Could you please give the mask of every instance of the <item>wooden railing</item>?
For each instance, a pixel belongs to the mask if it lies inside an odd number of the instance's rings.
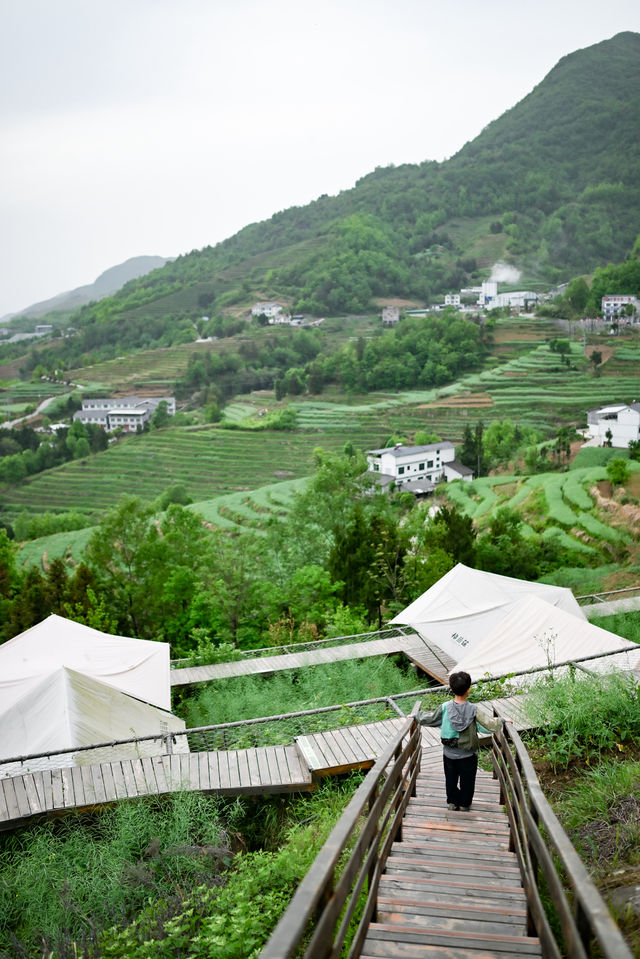
[[[581,959],[594,955],[608,959],[632,959],[632,954],[585,867],[544,796],[531,760],[517,731],[510,725],[493,738],[494,771],[501,785],[501,800],[505,805],[511,828],[511,842],[518,858],[528,902],[530,932],[540,937],[544,957],[558,959],[562,956]],[[552,929],[542,902],[541,887],[550,899],[561,929],[562,943]]]
[[[421,756],[421,737],[416,718],[419,702],[405,723],[363,781],[302,882],[261,954],[260,959],[287,959],[303,947],[305,959],[319,959],[340,954],[360,908],[362,912],[348,951],[348,957],[359,956],[370,921],[375,918],[378,885],[393,841],[401,838],[402,822],[406,805],[414,792]]]

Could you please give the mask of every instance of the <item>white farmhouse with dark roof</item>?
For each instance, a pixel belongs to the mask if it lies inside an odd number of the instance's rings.
[[[435,483],[441,480],[463,479],[469,481],[474,477],[471,469],[455,461],[455,445],[449,441],[440,442],[421,446],[405,446],[398,444],[394,447],[372,450],[367,453],[368,470],[374,474],[384,488],[394,482],[396,488],[420,494],[432,493]]]

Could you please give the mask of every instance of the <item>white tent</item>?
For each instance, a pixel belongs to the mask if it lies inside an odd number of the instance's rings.
[[[170,713],[170,649],[169,644],[110,635],[52,614],[47,619],[0,646],[0,759],[113,741],[184,729],[185,723]],[[57,766],[78,762],[97,761],[95,751],[65,754],[54,761]],[[164,751],[159,740],[134,749],[135,753]],[[179,750],[189,749],[185,736],[176,738]],[[126,755],[135,747],[121,747],[117,758]],[[4,765],[2,774],[10,772]],[[109,759],[116,758],[112,750]]]
[[[56,615],[50,615],[47,619],[10,640],[0,645],[0,714],[20,699],[44,678],[62,667],[73,669],[141,700],[169,711],[171,707],[170,688],[170,644],[107,634]]]
[[[43,678],[22,697],[0,713],[0,727],[1,731],[0,758],[7,759],[76,747],[184,730],[184,721],[157,707],[141,701],[89,676],[62,666]],[[46,761],[47,768],[106,761],[143,755],[156,755],[165,751],[164,741],[157,739],[134,744],[65,753]],[[38,760],[25,764],[15,763],[0,765],[0,775],[16,775],[38,767]],[[189,751],[186,736],[177,736],[173,749],[177,752]]]
[[[637,668],[640,661],[640,646],[574,615],[534,595],[520,599],[500,622],[456,662],[455,671],[465,670],[474,681],[486,675],[496,676],[563,662],[610,651],[624,649],[630,651],[584,663],[587,668],[599,671],[617,669],[631,670]]]
[[[456,662],[464,652],[473,650],[478,642],[503,619],[523,596],[534,595],[581,621],[586,620],[570,589],[525,581],[474,569],[458,564],[390,622],[411,626],[426,642],[436,644]]]

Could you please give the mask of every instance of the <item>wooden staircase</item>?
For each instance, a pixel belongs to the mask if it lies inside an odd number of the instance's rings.
[[[489,959],[542,955],[540,940],[527,934],[527,902],[515,853],[511,851],[508,820],[500,804],[499,785],[490,773],[479,771],[473,804],[470,812],[448,811],[442,775],[434,776],[433,763],[442,761],[440,749],[437,756],[428,756],[417,779],[415,796],[409,800],[402,827],[401,838],[393,844],[379,887],[375,920],[371,923],[361,954],[362,959]]]

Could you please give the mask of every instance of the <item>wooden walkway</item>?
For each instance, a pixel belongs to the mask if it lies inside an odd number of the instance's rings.
[[[416,633],[343,645],[330,646],[306,651],[253,658],[224,663],[192,667],[175,668],[171,672],[171,686],[177,686],[247,675],[261,675],[273,673],[285,669],[294,669],[314,665],[335,663],[340,661],[401,653],[438,682],[447,684],[449,672],[455,665],[454,660],[438,648],[429,646]]]
[[[164,754],[39,770],[0,778],[0,830],[13,828],[34,817],[99,806],[125,799],[190,790],[228,795],[286,793],[313,789],[317,778],[371,767],[405,720],[399,718],[345,727],[297,737],[293,745],[260,747],[237,750]],[[422,731],[423,765],[442,762],[439,728],[424,727]],[[517,697],[482,704],[486,709],[516,720],[516,728],[522,729],[525,722]]]
[[[515,853],[510,851],[509,823],[499,801],[499,786],[489,773],[479,771],[473,804],[469,812],[447,810],[443,776],[434,774],[435,750],[423,751],[422,768],[417,780],[416,795],[409,802],[402,826],[402,840],[394,843],[378,889],[376,921],[370,924],[360,959],[487,959],[492,956],[507,959],[542,955],[539,939],[527,935],[527,902]]]

